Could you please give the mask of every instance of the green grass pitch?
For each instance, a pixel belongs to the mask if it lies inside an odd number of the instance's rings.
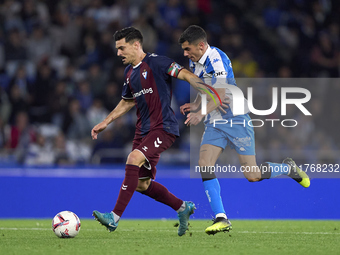
[[[172,254],[181,254],[185,255],[196,254],[276,254],[304,254],[308,255],[315,254],[340,254],[340,221],[268,220],[233,220],[233,230],[228,233],[219,233],[213,236],[204,233],[204,229],[212,223],[207,220],[192,220],[187,234],[181,237],[177,236],[177,230],[175,226],[176,220],[121,220],[118,229],[114,232],[110,233],[95,221],[88,219],[81,220],[81,230],[77,237],[70,239],[58,239],[51,229],[51,220],[0,220],[0,254],[82,254],[101,254],[133,254],[146,255],[159,254],[163,255]]]

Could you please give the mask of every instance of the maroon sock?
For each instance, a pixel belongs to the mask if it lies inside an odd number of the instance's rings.
[[[122,184],[116,204],[114,209],[113,210],[114,213],[119,216],[123,216],[122,215],[125,209],[133,195],[138,185],[139,171],[140,167],[133,165],[129,165],[127,164],[125,168],[125,178]]]
[[[168,190],[166,187],[159,183],[152,180],[147,190],[141,193],[150,197],[160,202],[169,206],[175,210],[177,211],[181,206],[183,202],[182,200],[178,198],[170,192]]]

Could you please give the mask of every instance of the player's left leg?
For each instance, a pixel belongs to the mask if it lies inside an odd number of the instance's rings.
[[[290,177],[297,182],[302,186],[306,188],[308,188],[310,185],[310,181],[309,177],[304,171],[300,169],[294,161],[290,158],[286,158],[283,162],[285,164],[289,165],[290,169],[290,171],[288,175]]]
[[[151,178],[142,178],[144,179],[139,179],[138,184],[136,191],[137,191],[144,195],[148,196],[153,199],[170,207],[174,210],[180,212],[177,210],[183,211],[185,208],[185,202],[177,197],[169,191],[166,187],[159,183],[155,181],[152,181]]]
[[[299,168],[296,164],[291,158],[287,158],[281,163],[277,163],[267,162],[263,163],[258,167],[256,163],[255,155],[244,155],[238,154],[238,155],[244,175],[250,182],[255,182],[273,178],[283,175],[287,175],[297,182],[302,186],[306,188],[310,186],[310,180],[307,174]]]
[[[246,124],[250,122],[250,118],[247,114],[245,115],[238,116],[233,119],[234,123],[240,123],[233,126],[233,128],[229,129],[227,133],[231,148],[235,149],[238,155],[244,175],[250,182],[255,182],[260,181],[265,179],[269,179],[277,177],[281,175],[286,175],[290,177],[296,181],[304,187],[309,187],[310,183],[309,178],[295,163],[292,159],[288,158],[283,161],[283,163],[279,163],[265,162],[258,166],[256,162],[255,153],[255,143],[254,128]]]
[[[190,215],[194,213],[195,206],[192,202],[188,201],[184,201],[180,199],[170,192],[166,187],[159,183],[148,178],[149,179],[140,179],[137,189],[140,193],[150,197],[150,198],[154,199],[159,202],[169,206],[177,212],[180,223],[178,230],[178,235],[183,236],[188,228],[188,223]]]
[[[286,175],[290,177],[296,181],[301,185],[306,188],[310,186],[310,182],[309,178],[306,173],[301,170],[295,163],[291,158],[287,158],[281,163],[264,162],[259,166],[257,165],[255,155],[243,155],[244,152],[235,147],[238,154],[238,156],[244,176],[246,177],[248,181],[253,182],[261,181],[265,179],[269,179],[277,177],[282,175]]]
[[[267,162],[264,163],[259,166],[257,164],[255,155],[241,155],[242,151],[239,151],[236,149],[241,166],[241,170],[242,170],[244,175],[247,179],[247,180],[251,182],[255,182],[260,181],[264,179],[274,178],[281,175],[288,175],[289,173],[290,168],[287,164],[283,163],[283,164]]]

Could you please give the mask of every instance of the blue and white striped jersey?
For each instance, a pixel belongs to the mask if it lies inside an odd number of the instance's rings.
[[[208,48],[205,53],[198,62],[193,62],[189,59],[191,70],[208,85],[216,86],[216,84],[227,84],[237,86],[235,80],[231,62],[228,56],[224,52],[217,48],[208,46]],[[232,104],[230,104],[226,114],[221,113],[221,111],[217,109],[208,114],[207,115],[204,122],[207,123],[212,123],[214,119],[226,119],[230,118],[234,116],[232,106]],[[230,90],[226,89],[226,94],[229,98],[231,103],[233,99]],[[245,101],[245,113],[249,112],[246,99]]]

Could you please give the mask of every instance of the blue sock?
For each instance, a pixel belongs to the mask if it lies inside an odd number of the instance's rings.
[[[203,183],[205,191],[206,194],[212,209],[214,213],[214,216],[218,214],[219,213],[224,213],[225,215],[225,212],[221,196],[220,195],[220,186],[219,182],[217,178],[214,179],[205,181]]]
[[[288,175],[290,168],[287,164],[283,163],[281,164],[277,163],[265,162],[268,163],[271,171],[271,177],[269,178],[274,178],[281,175]]]

